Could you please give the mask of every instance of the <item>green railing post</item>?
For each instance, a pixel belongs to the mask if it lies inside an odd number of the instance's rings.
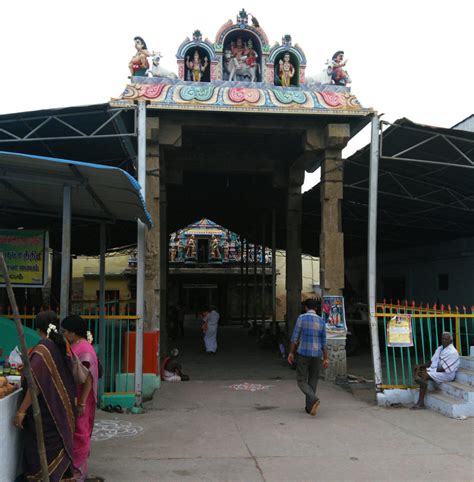
[[[392,383],[391,376],[390,367],[389,352],[387,342],[388,344],[387,333],[387,317],[385,316],[383,318],[384,326],[384,330],[385,350],[385,354],[386,358],[385,361],[387,376],[387,382],[389,385]],[[385,314],[386,312],[386,307],[384,304],[383,313]]]

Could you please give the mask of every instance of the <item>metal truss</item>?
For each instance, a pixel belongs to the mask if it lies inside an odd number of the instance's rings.
[[[405,126],[398,124],[393,124],[386,121],[381,121],[380,138],[380,159],[404,161],[407,162],[413,162],[451,167],[457,167],[461,168],[474,169],[474,141],[466,138],[438,133],[435,133],[431,130],[415,127]],[[403,150],[389,156],[383,155],[383,140],[384,134],[382,129],[385,124],[397,129],[405,129],[419,132],[423,132],[429,135],[429,137]],[[411,152],[417,148],[422,146],[426,146],[435,139],[441,139],[459,156],[453,160],[451,159],[448,160],[439,155],[441,160],[424,159],[404,157],[404,155]],[[455,143],[460,142],[470,144],[473,146],[465,152]],[[392,133],[396,131],[392,130]]]
[[[380,169],[379,172],[379,179],[388,179],[400,189],[402,193],[398,192],[394,192],[384,191],[379,188],[378,192],[383,195],[425,203],[427,205],[432,207],[411,213],[416,214],[425,213],[439,207],[448,208],[471,213],[474,213],[474,193],[467,195],[458,191],[454,192],[451,188],[427,181]],[[350,184],[344,183],[345,188],[368,191],[368,187],[369,177],[364,178]],[[433,199],[427,199],[428,197],[441,194],[439,193],[444,193],[450,200],[443,202],[434,201]],[[368,166],[355,160],[345,161],[358,166],[366,170]],[[423,188],[425,192],[422,193],[412,188],[407,187],[407,182]],[[398,158],[385,157],[385,159],[396,159]]]
[[[118,138],[128,139],[131,137],[137,137],[137,129],[136,112],[134,115],[133,130],[126,130],[123,121],[120,116],[122,112],[136,109],[124,108],[114,108],[101,112],[98,110],[63,114],[23,117],[17,117],[16,119],[0,120],[0,131],[6,138],[0,140],[0,144],[31,142],[37,142],[59,140],[64,140]],[[74,119],[85,116],[88,117],[88,124],[92,124],[91,120],[94,115],[100,115],[108,114],[108,118],[104,121],[93,127],[93,130],[86,132],[82,129],[74,125]],[[53,128],[53,131],[57,131],[58,126],[64,130],[64,135],[48,135],[43,132],[48,128]],[[108,125],[114,125],[116,133],[105,133],[104,130]],[[17,127],[4,127],[15,123]],[[28,127],[28,133],[24,133],[24,126]],[[130,150],[131,143],[125,147]]]

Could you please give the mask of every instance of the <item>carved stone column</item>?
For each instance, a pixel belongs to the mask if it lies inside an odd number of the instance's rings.
[[[349,126],[345,124],[329,124],[325,131],[325,145],[324,160],[321,166],[321,212],[320,259],[320,281],[323,295],[342,295],[344,286],[344,237],[342,229],[343,172],[342,150],[348,142],[350,133]],[[341,380],[346,378],[347,373],[345,343],[345,339],[328,339],[328,346],[330,365],[328,369],[323,372],[326,380]]]
[[[287,307],[286,311],[287,317],[287,326],[289,335],[291,336],[296,320],[301,312],[302,268],[301,260],[302,252],[302,193],[301,189],[304,179],[304,170],[301,168],[295,168],[290,169],[288,182],[287,201],[287,232],[286,255],[286,279]]]

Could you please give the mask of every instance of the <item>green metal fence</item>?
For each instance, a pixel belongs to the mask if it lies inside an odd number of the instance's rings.
[[[382,353],[384,386],[408,387],[414,384],[413,378],[415,365],[424,363],[429,361],[437,348],[441,343],[441,334],[446,331],[451,333],[455,345],[460,355],[470,355],[470,346],[474,345],[474,306],[468,311],[465,307],[452,309],[448,304],[447,310],[443,305],[439,310],[436,306],[431,307],[385,304],[377,304],[377,311],[376,315],[379,321],[379,332],[382,332],[380,345]],[[387,326],[390,318],[397,314],[407,314],[411,316],[411,321],[413,337],[413,347],[388,347],[387,342]]]
[[[134,362],[135,346],[129,343],[129,334],[135,331],[137,316],[127,313],[132,310],[124,305],[123,314],[115,314],[115,308],[109,308],[104,319],[106,325],[105,334],[105,366],[102,367],[103,373],[100,385],[102,389],[101,392],[115,392],[130,393],[134,392],[134,366],[130,367]],[[100,319],[95,305],[89,304],[83,311],[78,313],[87,323],[88,329],[93,335],[93,344],[97,354],[100,358],[99,346],[100,342]],[[36,313],[34,307],[20,314],[22,324],[34,330]],[[12,311],[7,308],[2,316],[13,319]]]

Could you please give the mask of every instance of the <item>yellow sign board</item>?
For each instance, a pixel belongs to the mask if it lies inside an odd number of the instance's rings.
[[[47,232],[40,230],[0,230],[0,250],[3,254],[7,265],[11,282],[14,287],[43,287],[46,281],[48,273],[47,264],[48,259]],[[3,277],[0,275],[0,285],[4,282]]]
[[[387,327],[387,346],[396,347],[408,347],[413,346],[413,340],[411,316],[407,314],[395,314],[389,321]]]

